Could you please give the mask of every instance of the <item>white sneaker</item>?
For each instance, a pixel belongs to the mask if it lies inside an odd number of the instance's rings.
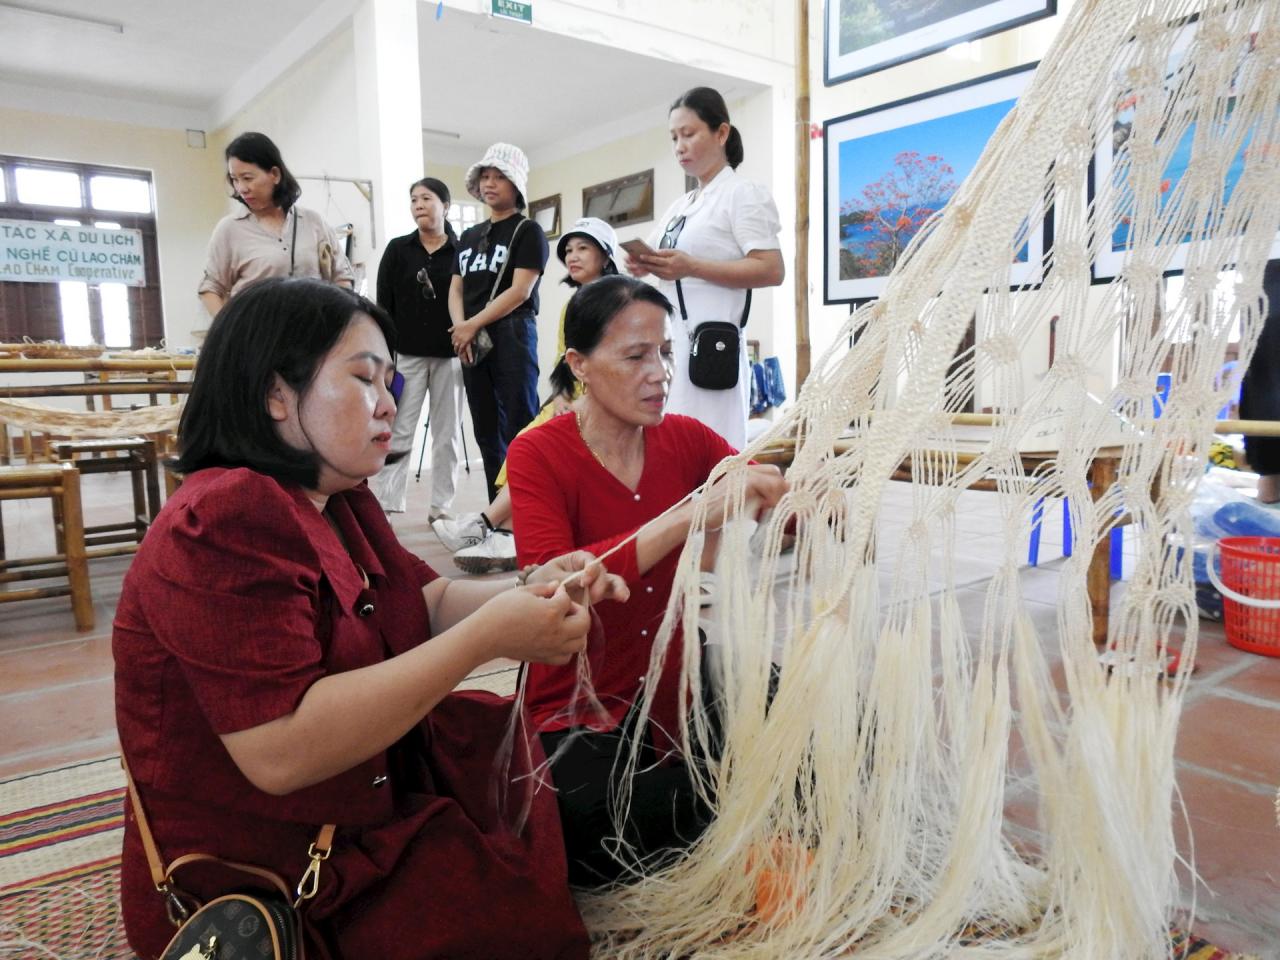
[[[480,513],[467,513],[455,519],[439,519],[431,521],[431,526],[438,538],[451,553],[469,548],[481,543],[489,536],[491,529]]]
[[[472,574],[481,574],[505,571],[513,571],[517,568],[515,543],[513,534],[500,530],[493,530],[480,544],[455,552],[452,560],[464,572]]]

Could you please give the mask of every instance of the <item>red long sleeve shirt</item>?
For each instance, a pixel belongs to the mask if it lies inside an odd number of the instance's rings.
[[[578,548],[600,556],[703,483],[719,460],[736,452],[724,439],[693,418],[668,414],[658,426],[645,428],[645,464],[636,489],[627,488],[598,462],[583,442],[573,415],[567,413],[515,438],[508,452],[509,485],[520,564],[540,563]],[[606,722],[576,690],[576,663],[563,666],[529,665],[525,702],[537,729],[554,730],[582,724],[605,730],[618,725],[637,696],[649,665],[650,652],[668,601],[679,551],[674,549],[642,576],[633,541],[605,560],[606,568],[626,581],[632,593],[628,603],[601,602],[596,608],[603,630],[603,644],[589,653],[592,687],[609,717]],[[650,721],[673,740],[678,737],[677,688],[681,656],[677,635],[656,691]]]

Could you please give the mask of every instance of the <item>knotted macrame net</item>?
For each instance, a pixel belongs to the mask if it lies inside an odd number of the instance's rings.
[[[771,433],[716,472],[742,498],[745,457],[794,437],[789,495],[758,527],[739,521],[724,528],[717,563],[720,667],[708,677],[696,643],[682,645],[690,707],[681,732],[690,751],[712,755],[700,783],[717,816],[687,857],[583,901],[600,957],[1167,958],[1170,915],[1178,895],[1174,742],[1198,625],[1190,573],[1168,543],[1189,533],[1188,510],[1229,385],[1216,381],[1234,327],[1247,364],[1263,317],[1260,280],[1280,223],[1280,4],[1271,0],[1084,0],[1073,7],[1036,76],[952,201],[914,239],[878,302],[857,311]],[[1044,499],[1066,502],[1077,548],[1058,570],[1056,630],[1032,622],[1019,578],[1033,516]],[[1120,520],[1131,520],[1137,560],[1110,618],[1110,640],[1124,669],[1100,668],[1086,586],[1089,558]],[[962,611],[956,549],[973,496],[994,497],[1002,557],[988,581],[980,617]],[[677,622],[696,637],[701,516],[683,554],[667,619],[654,649],[649,679],[655,681]],[[1053,241],[1038,288],[1011,289],[1010,265],[1052,209]],[[1056,315],[1056,354],[1046,376],[1025,377],[1019,356]],[[977,447],[952,418],[979,388],[995,419]],[[1027,476],[1018,452],[1047,423],[1056,423],[1058,453]],[[1114,281],[1093,286],[1091,267],[1122,225],[1130,243]],[[1089,469],[1100,449],[1119,447],[1115,482],[1091,490]],[[1183,268],[1185,292],[1176,310],[1160,312],[1161,276]],[[1111,170],[1089,189],[1091,159],[1104,139],[1115,148]],[[1162,679],[1167,643],[1177,630],[1184,664],[1174,680]],[[1169,399],[1156,419],[1152,399],[1159,372],[1171,373]],[[789,516],[801,519],[794,554],[781,552]],[[1024,798],[1021,831],[1005,797],[1016,786]],[[701,703],[705,683],[721,690],[715,717]],[[953,359],[971,320],[976,320],[977,344]],[[915,469],[909,486],[890,481],[905,460]],[[1232,295],[1219,295],[1220,273],[1237,271]],[[1176,151],[1190,149],[1184,172],[1170,179]],[[1133,119],[1119,136],[1118,109]]]

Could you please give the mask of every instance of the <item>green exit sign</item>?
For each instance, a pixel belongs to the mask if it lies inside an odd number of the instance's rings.
[[[532,2],[519,2],[519,0],[491,0],[491,16],[501,17],[531,24],[532,20]]]

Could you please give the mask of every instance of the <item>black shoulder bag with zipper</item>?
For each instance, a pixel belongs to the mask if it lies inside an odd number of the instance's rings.
[[[741,333],[747,322],[751,305],[752,291],[748,288],[742,316],[738,324],[727,321],[708,321],[697,324],[689,333],[690,349],[688,361],[689,378],[694,385],[707,390],[726,390],[735,388],[738,384],[740,369]],[[676,280],[676,290],[681,316],[688,330],[689,322],[681,282]]]

